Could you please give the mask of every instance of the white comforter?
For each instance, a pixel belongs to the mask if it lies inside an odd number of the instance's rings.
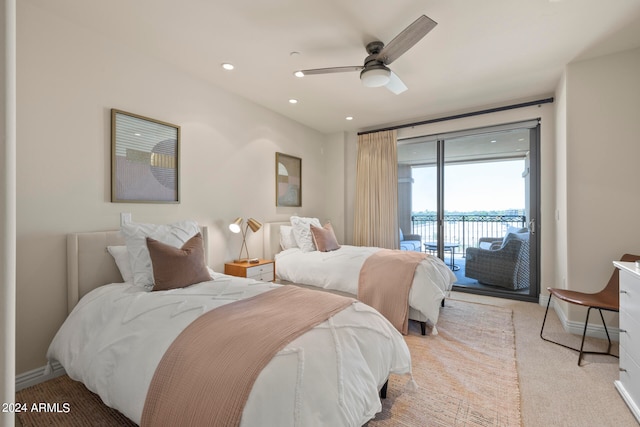
[[[112,284],[103,286],[87,294],[77,305],[57,333],[47,353],[49,361],[58,360],[71,378],[83,382],[88,389],[98,394],[107,405],[117,409],[136,423],[140,422],[147,390],[160,359],[173,340],[189,323],[202,314],[224,304],[270,290],[278,285],[213,273],[213,280],[181,289],[159,292],[148,292],[131,284]],[[356,303],[293,341],[277,354],[258,377],[244,409],[241,426],[267,425],[272,426],[354,426],[363,424],[381,410],[378,391],[390,373],[409,373],[411,368],[410,353],[403,338],[378,312],[361,303]]]
[[[357,295],[359,274],[365,259],[381,248],[343,245],[339,250],[328,252],[313,251],[305,253],[298,248],[286,249],[275,256],[277,278],[295,283],[310,285]],[[417,266],[409,297],[409,306],[420,313],[423,317],[415,319],[436,325],[439,316],[441,301],[451,289],[456,277],[443,261],[433,255],[428,257]]]

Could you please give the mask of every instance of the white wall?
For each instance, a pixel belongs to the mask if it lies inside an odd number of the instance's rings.
[[[570,64],[566,70],[566,171],[567,285],[569,289],[594,292],[603,288],[613,270],[611,261],[626,253],[640,254],[640,229],[637,225],[640,217],[640,200],[638,187],[640,176],[640,48]],[[568,313],[569,320],[584,319],[584,311],[572,306]]]
[[[556,144],[555,149],[556,169],[555,173],[556,177],[556,196],[555,200],[556,228],[555,246],[556,252],[556,272],[553,287],[565,289],[567,286],[567,245],[568,241],[567,232],[567,144],[566,121],[567,110],[566,107],[567,100],[566,89],[566,76],[564,73],[555,93],[556,113]],[[567,309],[566,304],[558,301],[554,301],[555,304],[559,304],[560,309],[566,313]]]
[[[330,221],[339,242],[345,242],[345,222],[347,213],[345,209],[346,190],[344,184],[347,171],[345,163],[346,135],[343,131],[328,136],[328,142],[325,146],[326,174],[324,182],[325,184],[326,204],[325,211],[327,216],[326,220]]]
[[[210,228],[209,263],[215,270],[222,271],[224,262],[237,257],[242,239],[228,231],[227,224],[237,216],[254,217],[262,222],[287,219],[292,213],[327,217],[325,195],[325,154],[326,136],[218,88],[207,84],[145,54],[111,42],[108,37],[92,33],[73,23],[62,21],[25,2],[18,2],[18,110],[17,333],[17,374],[45,365],[46,348],[66,314],[65,233],[80,231],[118,229],[120,212],[131,212],[134,221],[164,223],[191,218]],[[181,204],[126,204],[110,202],[110,111],[111,107],[181,125]],[[275,154],[276,150],[302,158],[303,204],[302,208],[275,208]],[[255,256],[262,254],[262,236],[260,232],[248,236],[250,255]],[[340,170],[340,146],[331,155],[332,163]]]
[[[0,56],[1,60],[0,71],[0,131],[2,135],[0,145],[0,165],[2,165],[0,175],[0,247],[0,332],[0,402],[13,402],[15,397],[15,336],[16,324],[15,320],[16,282],[15,253],[16,199],[16,102],[15,98],[16,70],[16,0],[3,1],[0,11],[1,30],[0,35]],[[14,426],[14,414],[3,411],[0,415],[0,426]]]

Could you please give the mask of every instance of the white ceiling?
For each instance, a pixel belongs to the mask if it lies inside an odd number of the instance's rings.
[[[552,95],[565,65],[573,61],[640,46],[640,0],[328,0],[119,0],[99,1],[77,0],[23,0],[166,62],[299,122],[325,133],[347,130],[359,130],[390,124],[395,124]],[[295,78],[293,72],[300,69],[360,65],[366,56],[365,44],[376,39],[386,43],[423,13],[439,23],[436,28],[390,66],[410,89],[397,96],[383,88],[364,88],[357,72]],[[224,62],[234,63],[235,70],[228,72],[219,67]],[[295,106],[287,102],[291,97],[300,100]],[[353,116],[354,120],[346,121],[345,116]]]

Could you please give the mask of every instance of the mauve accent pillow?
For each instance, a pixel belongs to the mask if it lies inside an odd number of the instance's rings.
[[[147,245],[152,263],[154,282],[153,291],[166,290],[185,287],[195,284],[211,280],[210,274],[205,263],[203,239],[200,232],[188,240],[180,249],[148,237],[146,239]]]
[[[312,234],[314,243],[318,251],[325,252],[333,251],[339,249],[340,245],[338,244],[336,236],[330,223],[326,223],[322,228],[310,225],[310,230]]]

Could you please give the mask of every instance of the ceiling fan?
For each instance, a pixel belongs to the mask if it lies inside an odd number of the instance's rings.
[[[365,87],[379,87],[384,86],[393,93],[399,94],[405,91],[407,87],[394,72],[386,66],[396,60],[418,42],[438,24],[427,16],[422,15],[400,33],[385,46],[382,41],[373,41],[366,45],[367,56],[363,66],[349,66],[302,70],[298,71],[294,74],[298,77],[310,75],[360,71],[360,79]]]

